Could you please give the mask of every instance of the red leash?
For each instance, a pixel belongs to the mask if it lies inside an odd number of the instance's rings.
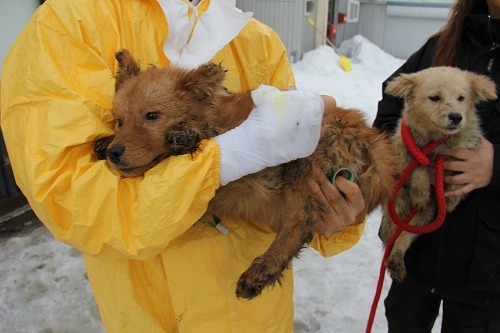
[[[429,224],[422,226],[412,226],[408,224],[418,211],[414,207],[407,217],[402,220],[396,212],[395,203],[397,197],[402,187],[406,182],[411,174],[418,165],[427,166],[430,164],[428,157],[430,153],[449,138],[448,136],[436,141],[431,142],[421,149],[417,145],[414,140],[404,118],[403,117],[401,125],[401,133],[404,145],[408,151],[412,154],[413,158],[407,166],[399,178],[396,183],[390,200],[388,203],[388,211],[392,221],[399,227],[390,239],[386,247],[380,269],[376,292],[372,305],[366,329],[366,333],[370,333],[372,328],[383,285],[387,259],[392,250],[394,244],[396,240],[403,231],[420,234],[433,232],[439,228],[444,222],[446,215],[446,204],[444,194],[444,156],[438,155],[435,162],[435,191],[437,202],[438,212],[434,221]]]

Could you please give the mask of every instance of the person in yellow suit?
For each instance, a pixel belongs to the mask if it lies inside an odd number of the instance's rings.
[[[118,333],[192,332],[197,333],[252,332],[293,332],[293,277],[291,269],[287,269],[281,284],[265,289],[261,295],[249,301],[235,297],[235,282],[253,259],[265,251],[275,236],[266,228],[242,221],[223,220],[226,234],[209,225],[196,224],[219,186],[259,168],[234,174],[225,162],[224,140],[208,139],[194,156],[175,156],[161,162],[141,177],[123,178],[109,168],[105,161],[97,161],[92,154],[92,143],[96,138],[112,134],[113,120],[111,105],[114,93],[115,52],[126,47],[145,69],[150,64],[163,67],[172,64],[192,68],[208,61],[220,63],[228,70],[225,85],[231,91],[255,90],[262,84],[284,89],[295,84],[285,48],[275,31],[236,9],[232,0],[185,1],[181,0],[49,0],[39,8],[12,48],[4,64],[1,91],[1,124],[17,184],[40,219],[58,240],[74,247],[82,252],[91,285],[106,331]],[[343,196],[320,174],[311,179],[311,193],[324,204],[323,220],[316,223],[317,232],[311,245],[325,256],[334,255],[353,246],[361,236],[364,224],[354,224],[365,204],[355,183],[340,179],[337,184]]]

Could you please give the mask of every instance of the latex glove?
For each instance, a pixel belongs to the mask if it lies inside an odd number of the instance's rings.
[[[232,181],[267,168],[308,156],[315,150],[319,140],[324,107],[323,99],[315,93],[297,90],[281,91],[276,88],[262,85],[252,92],[252,98],[256,106],[245,121],[240,126],[214,138],[220,146],[220,176],[221,184],[225,185]]]

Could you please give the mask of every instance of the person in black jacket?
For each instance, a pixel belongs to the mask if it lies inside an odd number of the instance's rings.
[[[389,333],[405,333],[430,332],[438,315],[441,303],[443,308],[442,332],[452,333],[465,332],[500,332],[500,103],[496,100],[477,105],[484,135],[482,146],[475,150],[460,150],[448,157],[445,163],[445,170],[456,171],[454,176],[445,176],[444,182],[463,185],[458,191],[446,192],[447,196],[467,194],[467,198],[453,212],[448,214],[444,225],[435,232],[420,236],[406,253],[405,260],[409,276],[401,283],[393,281],[385,303]],[[394,77],[402,73],[411,73],[433,66],[452,66],[488,76],[500,87],[500,0],[457,0],[451,10],[450,18],[445,26],[428,40],[423,47],[412,55],[403,66],[384,82],[383,87]],[[404,102],[400,99],[384,94],[379,104],[374,126],[385,132],[392,133],[400,118]]]

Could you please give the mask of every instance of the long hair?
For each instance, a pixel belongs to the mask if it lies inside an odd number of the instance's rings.
[[[439,36],[432,62],[432,66],[452,66],[456,67],[458,64],[458,51],[460,46],[460,42],[463,31],[465,19],[472,11],[478,3],[478,0],[457,0],[451,9],[449,19],[443,28],[431,37]]]

